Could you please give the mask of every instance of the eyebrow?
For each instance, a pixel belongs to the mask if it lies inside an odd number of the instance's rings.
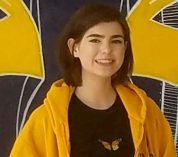
[[[91,37],[95,37],[104,38],[104,35],[96,34],[91,34],[87,36],[87,38]],[[122,35],[116,34],[118,35],[112,35],[111,38],[124,38],[124,36]]]

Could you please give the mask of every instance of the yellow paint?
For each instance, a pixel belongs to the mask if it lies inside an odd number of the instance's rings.
[[[0,19],[0,75],[12,75],[10,74],[29,75],[35,77],[42,78],[44,74],[43,69],[43,65],[41,45],[39,38],[38,31],[34,21],[28,10],[22,0],[0,0],[0,9],[4,11],[7,15],[4,19]]]
[[[136,5],[136,6],[128,18],[129,23],[131,31],[131,37],[135,63],[134,72],[137,75],[141,75],[160,79],[177,84],[178,82],[178,29],[172,28],[158,23],[151,20],[157,13],[171,3],[176,1],[172,0],[140,0]]]

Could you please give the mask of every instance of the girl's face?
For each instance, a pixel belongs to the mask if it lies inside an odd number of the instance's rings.
[[[120,68],[123,62],[127,43],[124,41],[124,37],[123,30],[121,26],[118,22],[104,22],[96,25],[87,30],[82,39],[80,42],[74,45],[74,57],[78,57],[80,59],[82,68],[82,76],[85,75],[89,76],[90,75],[96,75],[102,77],[106,77],[106,78],[110,77],[117,72]],[[71,48],[74,41],[73,39],[69,39],[68,42],[69,48]]]

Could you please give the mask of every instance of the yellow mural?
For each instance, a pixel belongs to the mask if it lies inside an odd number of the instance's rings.
[[[178,85],[178,29],[164,25],[155,21],[151,19],[161,10],[175,1],[176,0],[139,0],[130,13],[128,17],[128,21],[130,26],[131,32],[131,37],[135,63],[134,71],[135,75],[140,75],[159,79],[167,81]]]
[[[0,9],[8,16],[4,16],[6,17],[0,19],[0,75],[26,75],[38,78],[44,78],[43,62],[41,46],[39,34],[36,26],[31,15],[22,0],[0,0]]]

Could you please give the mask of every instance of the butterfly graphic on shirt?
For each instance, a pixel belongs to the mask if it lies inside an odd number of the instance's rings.
[[[122,138],[119,138],[115,140],[110,143],[111,142],[104,141],[100,139],[97,141],[100,143],[104,146],[105,149],[112,151],[112,150],[115,151],[116,151],[121,147],[119,146],[122,141]]]

